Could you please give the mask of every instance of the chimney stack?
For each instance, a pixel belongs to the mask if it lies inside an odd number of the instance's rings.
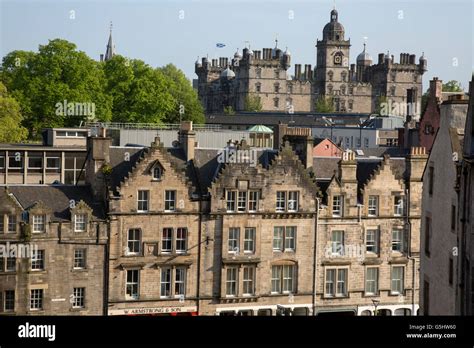
[[[301,75],[301,64],[295,64],[295,79],[300,79]]]
[[[357,184],[357,165],[356,161],[355,154],[352,150],[347,150],[342,153],[342,158],[339,164],[340,178],[342,183],[353,183]]]
[[[433,78],[430,82],[430,88],[429,86],[430,92],[430,97],[435,98],[439,101],[441,101],[442,97],[442,80],[439,80],[438,77],[433,77]]]
[[[87,184],[90,184],[95,199],[103,201],[106,197],[105,175],[102,171],[103,165],[109,165],[110,161],[110,147],[112,144],[112,140],[110,137],[106,137],[106,128],[100,128],[97,135],[93,137],[89,136],[87,139],[87,149],[88,155],[86,159],[85,172],[85,180]]]
[[[378,58],[378,64],[383,64],[384,60],[384,53],[379,53]]]
[[[186,157],[186,162],[194,159],[195,148],[196,134],[192,126],[192,121],[182,121],[180,126],[179,135],[179,141],[185,153]]]

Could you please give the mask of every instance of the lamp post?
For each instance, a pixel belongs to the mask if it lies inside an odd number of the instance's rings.
[[[374,307],[374,316],[377,316],[377,307],[380,302],[379,300],[373,299],[372,300]]]
[[[333,123],[332,119],[325,117],[327,116],[322,116],[322,118],[325,123],[330,126],[330,133],[331,139],[329,140],[333,141],[333,133],[334,121]]]
[[[368,118],[363,121],[359,120],[360,136],[360,148],[362,148],[362,128],[364,128],[370,124],[370,122],[377,116],[374,114],[370,114]]]

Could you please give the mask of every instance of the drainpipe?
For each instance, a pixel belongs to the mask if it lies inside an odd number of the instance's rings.
[[[201,241],[202,235],[202,220],[203,216],[202,207],[202,195],[200,194],[198,205],[199,212],[198,227],[198,239],[199,243],[198,244],[197,267],[197,280],[196,291],[197,299],[196,303],[197,315],[200,315],[200,283],[201,267],[202,239]]]
[[[407,254],[408,259],[412,261],[412,316],[416,315],[415,314],[415,298],[416,276],[416,260],[411,254],[411,244],[412,228],[410,218],[409,219],[410,213],[410,184],[408,179],[407,184],[408,188],[405,188],[406,206],[405,220],[408,227],[408,240],[409,242],[407,250]],[[421,229],[421,222],[420,227]],[[421,232],[420,235],[421,238]],[[421,279],[420,282],[421,284]]]
[[[315,231],[314,241],[313,262],[313,288],[312,301],[313,307],[312,312],[313,310],[313,316],[317,315],[316,314],[316,296],[317,288],[316,284],[317,270],[317,249],[318,245],[317,241],[318,231],[319,213],[320,203],[320,198],[316,197],[316,210]]]

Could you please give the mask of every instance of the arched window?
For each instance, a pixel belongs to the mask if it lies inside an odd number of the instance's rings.
[[[333,81],[333,71],[328,71],[328,79],[329,81]]]
[[[361,314],[361,316],[372,316],[372,312],[369,310],[364,310]]]

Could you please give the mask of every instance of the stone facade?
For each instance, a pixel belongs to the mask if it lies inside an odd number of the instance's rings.
[[[460,208],[458,195],[459,165],[462,158],[462,143],[467,110],[467,100],[444,101],[440,106],[440,126],[436,133],[436,137],[425,169],[423,178],[424,186],[422,200],[421,247],[421,262],[420,277],[421,287],[420,306],[424,315],[456,315],[456,298],[458,278],[457,272],[459,259],[459,246],[457,232],[457,217]]]
[[[245,48],[242,53],[236,52],[232,59],[225,58],[213,59],[203,58],[195,63],[195,71],[198,76],[197,87],[199,97],[207,113],[218,113],[229,107],[237,111],[246,111],[245,100],[251,96],[259,98],[263,111],[296,112],[304,112],[315,111],[315,103],[319,98],[330,97],[337,112],[347,112],[370,113],[378,111],[381,101],[386,101],[385,113],[401,116],[419,116],[422,90],[422,76],[427,70],[427,60],[423,55],[417,65],[415,55],[404,53],[400,54],[400,61],[396,63],[393,55],[379,53],[377,63],[373,64],[372,58],[365,49],[358,56],[355,64],[350,64],[350,40],[345,38],[345,29],[338,20],[338,11],[332,10],[329,24],[324,27],[322,40],[317,41],[317,59],[315,68],[306,63],[302,71],[302,64],[296,64],[293,77],[288,73],[291,63],[291,55],[287,48],[284,52],[278,46],[278,41],[273,49],[265,48],[261,51],[253,51],[249,48]]]
[[[104,266],[106,262],[107,227],[100,213],[85,202],[83,189],[69,188],[64,189],[42,186],[44,187],[10,187],[0,192],[0,243],[10,254],[2,254],[0,274],[0,313],[13,315],[104,315],[106,274]],[[11,253],[14,245],[16,254]],[[80,216],[82,221],[75,222]],[[86,189],[85,195],[91,195]]]

